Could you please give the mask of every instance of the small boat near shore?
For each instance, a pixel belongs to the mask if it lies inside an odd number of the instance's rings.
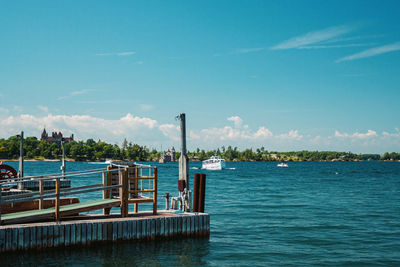
[[[277,167],[288,167],[288,164],[284,162],[280,162],[282,163],[277,164]]]
[[[212,156],[212,157],[206,160],[202,161],[202,169],[211,170],[221,170],[225,168],[225,160],[223,159],[219,156]]]

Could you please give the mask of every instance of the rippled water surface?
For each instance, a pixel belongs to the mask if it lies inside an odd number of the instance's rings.
[[[83,248],[79,247],[66,248],[35,252],[11,253],[1,256],[0,265],[55,266],[222,266],[291,266],[305,265],[342,266],[369,265],[400,266],[400,162],[289,162],[289,168],[278,168],[274,162],[227,162],[227,170],[219,171],[205,171],[191,168],[191,180],[195,172],[202,172],[207,174],[206,210],[211,216],[211,235],[209,239],[192,240],[188,239],[157,242],[128,242]],[[168,192],[177,195],[178,163],[156,164],[159,168],[159,209],[164,208],[163,193]],[[59,162],[25,162],[25,175],[57,172],[60,166]],[[106,165],[77,162],[72,162],[67,165],[68,171],[98,168]],[[81,178],[72,178],[72,186],[78,186],[88,182],[100,182],[102,177],[89,176]],[[79,197],[83,200],[95,197],[95,193]],[[190,167],[200,167],[201,163],[193,162]],[[18,163],[9,163],[16,167]]]

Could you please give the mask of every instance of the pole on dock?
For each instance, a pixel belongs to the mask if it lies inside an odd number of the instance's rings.
[[[65,178],[66,167],[65,154],[65,143],[64,138],[61,142],[62,152],[62,163],[61,167],[62,177],[63,181]]]
[[[188,158],[186,154],[186,128],[185,113],[181,113],[178,117],[180,121],[181,135],[181,154],[179,160],[179,180],[184,180],[185,182],[186,188],[190,189],[189,188],[188,173],[189,173]]]
[[[184,194],[188,196],[190,187],[189,186],[189,167],[188,158],[186,154],[186,126],[185,113],[182,113],[176,117],[180,120],[181,136],[181,154],[179,160],[179,180],[185,181],[183,183],[186,190],[185,192],[180,192],[181,195]],[[183,203],[184,208],[185,212],[190,210],[190,201],[189,197],[183,197],[185,203]]]
[[[20,151],[19,164],[18,177],[20,178],[24,176],[24,161],[23,156],[24,152],[23,148],[24,138],[24,133],[22,130],[20,135],[17,135],[17,137],[20,137]]]

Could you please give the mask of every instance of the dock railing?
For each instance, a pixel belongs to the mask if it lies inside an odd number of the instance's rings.
[[[27,222],[38,219],[49,218],[53,218],[57,221],[60,221],[62,216],[72,215],[92,210],[103,209],[105,215],[109,214],[112,207],[120,206],[121,210],[121,217],[127,217],[129,213],[129,203],[135,204],[134,212],[138,211],[138,203],[153,202],[153,214],[157,214],[157,168],[150,166],[121,167],[113,168],[109,167],[106,169],[99,169],[66,173],[64,174],[55,174],[8,179],[0,181],[0,187],[28,180],[35,180],[39,182],[38,191],[13,195],[3,196],[0,189],[0,223]],[[102,174],[103,179],[102,183],[66,188],[60,188],[60,179],[67,177],[74,177],[91,174]],[[60,206],[60,199],[63,197],[92,192],[103,191],[103,196],[102,200],[94,200],[83,203],[78,203]],[[13,205],[19,202],[26,202],[39,200],[38,209],[13,213],[9,213],[2,215],[1,206],[5,204],[9,204]],[[55,181],[55,186],[54,190],[44,190],[44,182],[49,180]],[[43,199],[54,199],[54,208],[44,208]],[[148,180],[148,187],[144,186],[143,180]],[[119,178],[113,180],[111,176],[116,176]],[[142,175],[147,171],[149,175]],[[119,194],[112,194],[113,190]],[[144,196],[144,194],[151,194],[151,196]]]

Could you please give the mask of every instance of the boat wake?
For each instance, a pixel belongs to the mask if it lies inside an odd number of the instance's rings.
[[[232,170],[236,170],[236,168],[232,167],[234,168],[228,168],[226,169]]]

